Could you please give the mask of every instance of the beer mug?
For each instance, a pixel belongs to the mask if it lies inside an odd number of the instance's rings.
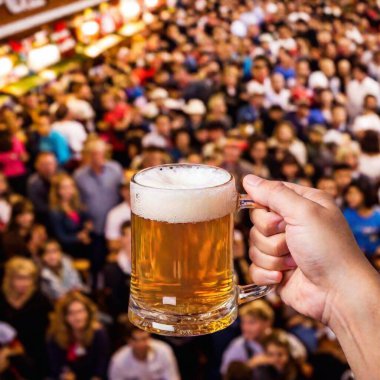
[[[248,196],[237,194],[234,177],[223,169],[204,165],[175,164],[152,167],[138,172],[131,180],[132,234],[132,266],[131,293],[129,307],[129,320],[140,328],[156,334],[176,336],[193,336],[215,332],[228,326],[236,319],[238,312],[238,304],[264,296],[271,290],[271,286],[258,286],[254,285],[238,286],[235,282],[233,266],[233,243],[234,213],[240,209],[258,207]]]

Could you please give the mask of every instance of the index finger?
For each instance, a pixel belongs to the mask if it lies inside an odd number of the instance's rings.
[[[283,217],[271,211],[264,209],[255,209],[251,211],[250,216],[251,220],[257,229],[265,236],[271,236],[285,231],[285,223]]]

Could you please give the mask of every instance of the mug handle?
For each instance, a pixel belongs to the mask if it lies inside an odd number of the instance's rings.
[[[238,286],[238,303],[241,304],[260,298],[268,294],[274,289],[274,285],[266,285],[260,286],[253,284],[242,286]],[[267,209],[267,207],[261,205],[255,202],[246,194],[238,194],[238,211],[245,209]]]

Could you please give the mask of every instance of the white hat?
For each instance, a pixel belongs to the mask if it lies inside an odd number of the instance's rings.
[[[231,27],[231,33],[235,36],[242,38],[246,37],[248,30],[246,25],[243,21],[237,20],[236,20],[232,22]]]
[[[265,90],[263,85],[262,85],[256,81],[250,81],[247,85],[246,89],[248,94],[251,95],[257,94],[258,95],[263,95],[265,94]]]
[[[158,100],[162,100],[167,99],[169,95],[167,90],[163,88],[155,88],[150,94],[150,99],[154,101]]]
[[[149,103],[148,103],[142,107],[141,112],[144,117],[151,119],[155,118],[159,114],[159,110],[156,104],[152,102],[151,102]]]
[[[309,78],[309,87],[313,89],[320,88],[328,88],[329,86],[329,84],[328,79],[324,73],[320,71],[315,71],[317,72],[312,73]]]
[[[259,39],[260,43],[268,42],[269,43],[274,41],[273,36],[271,34],[267,33],[262,33],[264,34],[260,35]]]
[[[198,99],[192,99],[185,105],[184,105],[182,109],[183,111],[184,112],[189,115],[203,115],[207,112],[205,104],[200,100]]]
[[[184,104],[184,100],[182,99],[177,99],[169,98],[164,101],[164,105],[167,109],[172,110],[183,110]]]

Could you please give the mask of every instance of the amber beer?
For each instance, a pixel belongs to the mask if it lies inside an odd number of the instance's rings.
[[[217,305],[221,305],[229,299],[233,290],[232,275],[232,263],[230,255],[232,242],[230,234],[232,219],[231,215],[208,221],[191,223],[170,223],[151,220],[133,214],[132,218],[133,233],[133,266],[132,295],[134,299],[138,299],[141,306],[148,309],[179,313],[187,315],[207,312]]]
[[[165,165],[144,170],[134,176],[131,183],[132,227],[132,270],[131,293],[129,308],[129,317],[132,322],[143,329],[156,333],[179,336],[196,335],[214,332],[230,325],[237,317],[238,288],[234,283],[232,253],[233,213],[237,210],[238,198],[233,177],[223,169],[200,165]],[[243,298],[251,293],[257,298],[265,293],[258,293],[256,288],[255,293],[245,291]]]

